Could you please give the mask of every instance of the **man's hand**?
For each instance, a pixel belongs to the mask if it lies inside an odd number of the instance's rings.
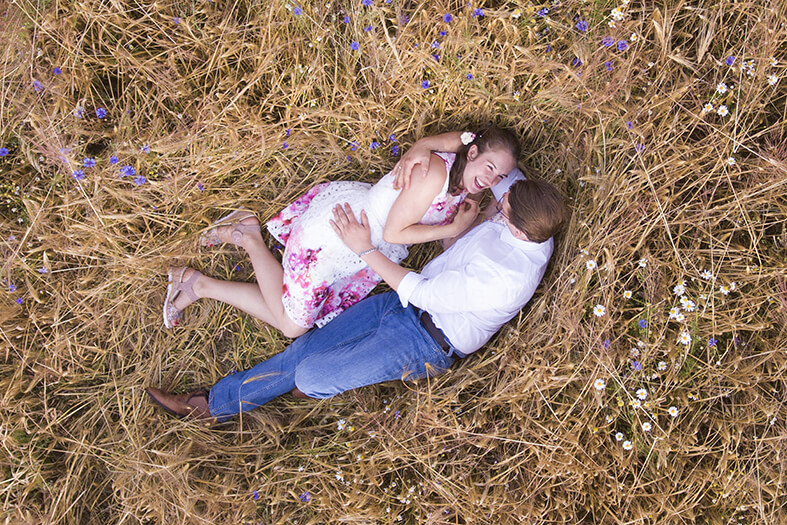
[[[343,207],[340,203],[334,209],[334,218],[330,221],[334,230],[347,247],[357,254],[375,247],[371,244],[371,231],[365,210],[360,211],[361,223],[356,219],[349,204],[345,203]]]
[[[430,160],[432,150],[421,141],[418,141],[405,153],[393,168],[394,179],[393,184],[394,189],[408,189],[410,185],[410,180],[413,175],[417,176],[426,177],[428,171]]]

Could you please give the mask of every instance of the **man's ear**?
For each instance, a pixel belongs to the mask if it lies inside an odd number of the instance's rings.
[[[477,145],[473,144],[468,150],[467,155],[467,159],[471,161],[475,159],[478,155],[478,149]]]

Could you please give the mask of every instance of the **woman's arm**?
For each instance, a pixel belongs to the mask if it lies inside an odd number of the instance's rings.
[[[444,225],[430,225],[418,224],[429,208],[435,197],[442,191],[447,175],[445,165],[442,159],[433,155],[426,178],[417,176],[412,182],[409,188],[402,190],[393,205],[388,215],[382,236],[386,242],[397,244],[416,244],[455,236],[464,231],[475,218],[478,212],[478,205],[467,200],[467,206],[462,206],[452,222]]]
[[[449,132],[438,135],[420,139],[404,154],[394,167],[393,171],[395,178],[393,187],[405,189],[409,188],[412,175],[427,177],[432,151],[456,152],[461,146],[461,132]]]
[[[365,210],[361,210],[361,223],[357,221],[349,204],[345,203],[344,206],[338,204],[334,209],[334,219],[330,222],[339,237],[352,251],[360,256],[392,289],[396,290],[402,279],[409,271],[395,263],[374,248],[371,242],[371,232]]]

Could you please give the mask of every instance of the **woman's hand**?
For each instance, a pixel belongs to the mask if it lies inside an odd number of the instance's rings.
[[[460,235],[473,226],[479,214],[479,203],[472,199],[466,199],[459,207],[457,213],[454,217],[452,223],[455,227],[454,236]]]
[[[393,184],[394,189],[407,189],[410,185],[410,180],[413,175],[424,177],[427,175],[432,151],[422,139],[414,144],[401,158],[393,168],[394,179]]]
[[[340,204],[334,207],[334,218],[330,221],[334,230],[347,247],[357,254],[375,247],[371,244],[371,231],[365,210],[360,211],[361,223],[356,219],[349,204],[345,202],[344,207]]]

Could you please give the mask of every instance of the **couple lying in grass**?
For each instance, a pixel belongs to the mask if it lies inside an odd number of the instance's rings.
[[[354,388],[395,379],[411,380],[436,375],[480,348],[529,301],[542,278],[553,249],[553,237],[562,227],[569,213],[559,192],[547,182],[526,179],[516,167],[520,149],[517,139],[508,130],[492,127],[478,132],[448,133],[419,140],[390,173],[374,184],[344,181],[323,183],[312,188],[266,224],[269,230],[285,247],[281,265],[264,244],[257,217],[249,210],[235,210],[199,236],[202,246],[232,243],[247,251],[255,271],[256,284],[212,279],[191,268],[172,269],[162,315],[167,329],[181,321],[183,310],[198,299],[209,298],[228,303],[279,329],[285,336],[298,338],[282,352],[248,370],[225,377],[210,389],[177,395],[151,387],[146,390],[155,402],[172,414],[219,423],[289,392],[299,397],[328,398]],[[416,274],[398,265],[407,256],[407,245],[440,239],[445,250]],[[476,198],[488,187],[495,197],[481,214]],[[364,299],[382,279],[394,290]]]

